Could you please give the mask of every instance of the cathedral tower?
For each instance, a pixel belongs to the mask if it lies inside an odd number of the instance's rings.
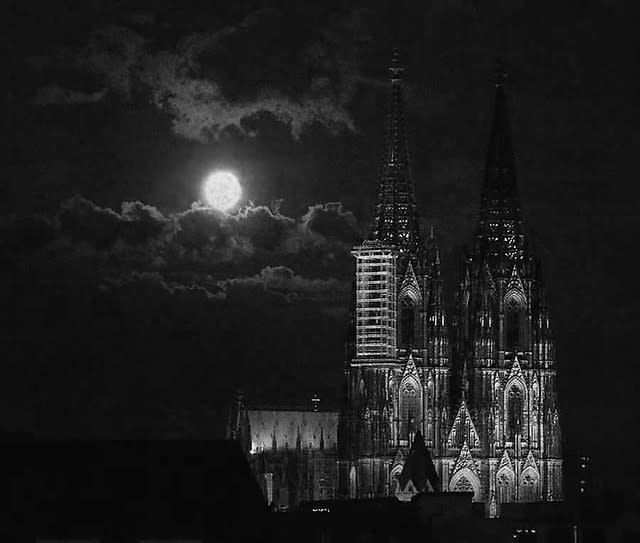
[[[395,53],[390,69],[390,102],[387,120],[386,143],[379,183],[375,216],[367,239],[351,251],[356,261],[354,324],[355,340],[346,360],[346,397],[340,425],[339,489],[343,497],[371,497],[397,494],[402,491],[400,475],[414,438],[423,439],[427,448],[438,454],[448,426],[449,349],[443,303],[439,253],[434,232],[426,240],[419,227],[409,160],[404,113],[403,84],[404,71]]]
[[[457,373],[455,386],[451,388],[448,331],[444,308],[439,252],[433,230],[425,237],[419,227],[407,146],[402,87],[404,74],[396,55],[390,69],[391,91],[385,150],[374,219],[367,239],[352,250],[356,263],[352,340],[345,367],[345,403],[339,419],[339,496],[355,498],[394,495],[404,500],[419,490],[409,472],[415,463],[430,463],[438,475],[429,484],[447,491],[473,492],[473,501],[484,502],[489,516],[499,515],[503,503],[561,500],[562,473],[554,349],[549,314],[539,263],[528,243],[521,217],[503,71],[499,72],[478,220],[472,245],[465,259],[457,294],[453,349]],[[417,462],[417,451],[427,451]]]
[[[476,498],[487,503],[491,515],[499,514],[501,504],[507,502],[553,501],[561,499],[562,466],[556,388],[556,364],[549,315],[539,262],[533,253],[523,229],[516,179],[515,164],[508,118],[504,72],[499,70],[496,86],[495,105],[481,196],[481,205],[472,247],[465,260],[463,272],[458,288],[455,356],[459,379],[458,414],[446,443],[443,480],[452,490],[467,488],[473,490]],[[471,469],[455,471],[455,466],[464,455]],[[465,427],[461,419],[469,419]]]

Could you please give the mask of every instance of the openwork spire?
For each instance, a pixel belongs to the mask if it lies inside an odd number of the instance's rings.
[[[507,106],[505,90],[507,75],[503,63],[500,59],[497,63],[495,88],[496,92],[493,120],[487,157],[482,200],[483,208],[509,208],[508,210],[514,212],[519,208],[515,170],[515,164]]]
[[[478,236],[484,252],[492,260],[507,258],[509,260],[522,257],[524,242],[521,225],[520,206],[517,187],[514,156],[505,89],[507,75],[503,63],[500,59],[497,64],[495,88],[496,92],[494,110],[481,197],[481,205],[478,229]]]
[[[391,65],[389,69],[391,85],[390,105],[387,120],[385,151],[378,191],[376,214],[370,233],[370,238],[398,247],[402,252],[415,253],[422,246],[416,214],[414,193],[409,166],[402,86],[404,75],[404,69],[400,63],[398,51],[394,51]]]

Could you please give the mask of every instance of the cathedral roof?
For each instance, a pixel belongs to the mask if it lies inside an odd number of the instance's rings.
[[[251,439],[251,452],[258,452],[264,448],[268,451],[272,450],[274,443],[276,450],[295,448],[298,437],[302,448],[320,449],[322,444],[322,448],[330,449],[336,446],[337,440],[338,412],[326,411],[253,410],[247,410],[249,422]]]
[[[379,183],[376,210],[369,237],[389,245],[395,245],[402,251],[415,254],[423,245],[417,219],[413,182],[411,178],[407,141],[402,86],[404,68],[400,65],[398,53],[395,51],[390,69],[391,93],[389,110],[387,120],[385,153],[383,158],[382,171]]]

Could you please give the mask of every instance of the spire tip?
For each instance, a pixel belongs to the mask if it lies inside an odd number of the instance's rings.
[[[392,81],[397,81],[401,80],[405,70],[400,61],[400,53],[398,49],[394,47],[393,51],[391,64],[389,68],[389,71]]]

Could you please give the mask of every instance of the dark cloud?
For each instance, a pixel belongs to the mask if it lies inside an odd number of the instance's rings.
[[[218,283],[225,289],[237,287],[258,286],[269,292],[281,295],[288,301],[310,300],[329,304],[340,305],[346,310],[346,302],[349,298],[348,294],[351,282],[338,280],[333,278],[327,279],[313,279],[305,278],[295,274],[292,270],[284,266],[268,266],[254,276],[230,279]]]
[[[140,202],[123,202],[120,213],[108,208],[103,208],[80,196],[76,196],[62,204],[61,208],[57,216],[62,234],[70,236],[74,240],[87,242],[99,249],[111,247],[118,239],[133,245],[142,244],[159,235],[167,223],[167,219],[156,209]]]
[[[56,218],[59,240],[53,245],[88,256],[92,252],[110,267],[126,266],[145,271],[183,272],[190,269],[199,273],[226,275],[251,275],[266,267],[285,265],[316,277],[332,275],[343,277],[349,271],[350,249],[361,233],[355,217],[338,202],[310,206],[305,214],[297,219],[284,215],[278,210],[263,206],[249,205],[231,215],[196,203],[186,211],[165,215],[154,207],[138,202],[123,202],[120,211],[100,206],[80,196],[76,196],[62,204]]]
[[[103,87],[90,92],[74,90],[61,84],[48,84],[37,90],[32,103],[39,105],[54,105],[92,103],[102,100],[109,90],[124,99],[130,99],[134,90],[147,92],[153,104],[170,115],[174,133],[182,137],[203,143],[218,138],[223,131],[232,128],[248,135],[256,135],[255,128],[249,128],[246,122],[265,114],[288,126],[295,140],[312,124],[319,123],[333,132],[343,129],[355,131],[355,125],[345,106],[353,95],[353,86],[357,72],[353,55],[339,61],[335,55],[330,62],[328,48],[345,45],[334,36],[325,35],[302,56],[310,63],[308,69],[314,74],[307,84],[290,86],[282,81],[284,66],[271,66],[276,56],[264,56],[264,47],[273,48],[275,29],[282,15],[274,9],[252,12],[235,26],[225,26],[209,32],[191,33],[179,39],[174,49],[159,49],[149,40],[128,27],[108,25],[93,31],[86,46],[78,51],[61,49],[50,56],[31,57],[31,67],[43,69],[70,64],[93,75]],[[246,88],[256,73],[266,74],[262,81],[253,81],[251,95],[235,96],[230,83]],[[230,48],[235,51],[231,66],[228,52]],[[237,66],[246,66],[246,72],[237,74]],[[154,22],[146,17],[145,25]]]
[[[318,204],[314,206],[310,206],[308,211],[302,218],[303,227],[309,231],[322,236],[328,239],[334,239],[339,241],[350,247],[355,243],[362,234],[358,222],[353,213],[344,209],[342,203],[338,202],[331,202],[324,204]]]
[[[107,89],[105,88],[92,92],[85,92],[62,87],[56,84],[52,84],[39,89],[33,99],[33,103],[37,105],[71,105],[92,104],[103,100],[107,94]]]
[[[59,261],[68,266],[79,265],[98,269],[96,279],[104,287],[135,282],[153,282],[167,292],[202,294],[209,298],[223,298],[226,288],[257,287],[284,297],[289,301],[304,300],[326,304],[341,304],[346,298],[345,281],[350,269],[350,247],[360,233],[356,218],[338,202],[309,206],[303,217],[293,218],[266,206],[246,206],[231,215],[196,203],[187,211],[164,214],[154,207],[140,202],[123,202],[117,212],[78,195],[62,203],[53,220],[38,216],[6,218],[3,223],[5,257],[11,253],[13,249],[39,251],[51,262]]]
[[[231,215],[198,206],[181,213],[166,214],[140,202],[124,202],[117,211],[77,196],[63,204],[55,219],[36,217],[5,219],[1,231],[23,247],[21,255],[2,243],[3,279],[0,294],[5,302],[1,325],[6,332],[0,340],[8,361],[2,368],[0,422],[4,427],[26,429],[42,435],[112,437],[220,436],[224,429],[220,423],[236,387],[243,384],[257,401],[267,401],[281,388],[281,379],[311,378],[315,386],[338,390],[331,376],[340,374],[343,333],[335,334],[348,315],[349,283],[317,264],[311,266],[325,277],[308,277],[295,269],[295,263],[308,259],[311,244],[319,261],[321,252],[344,242],[332,239],[330,226],[321,234],[311,231],[306,219],[288,217],[265,207],[253,206]],[[169,254],[188,250],[207,265],[192,266],[184,254],[181,261],[171,261]],[[340,221],[346,213],[339,204],[331,204],[327,216]],[[248,275],[241,274],[268,257],[273,262]],[[308,393],[304,387],[290,397],[295,402],[306,402]],[[221,257],[234,254],[233,268],[224,267]],[[297,354],[303,342],[311,352],[302,358]],[[246,246],[247,251],[233,254],[234,245]],[[319,205],[310,207],[315,213],[328,207]],[[250,373],[255,379],[255,386],[245,378]],[[285,259],[292,267],[275,263]]]
[[[207,283],[205,285],[194,282],[189,283],[182,281],[173,281],[164,277],[158,272],[148,272],[132,271],[115,278],[107,278],[100,288],[103,291],[118,289],[128,286],[133,286],[137,289],[142,288],[146,290],[154,289],[158,289],[175,296],[197,297],[203,296],[209,300],[224,300],[226,296],[224,291],[223,284],[215,283],[209,278],[204,278],[200,277],[201,282]]]

